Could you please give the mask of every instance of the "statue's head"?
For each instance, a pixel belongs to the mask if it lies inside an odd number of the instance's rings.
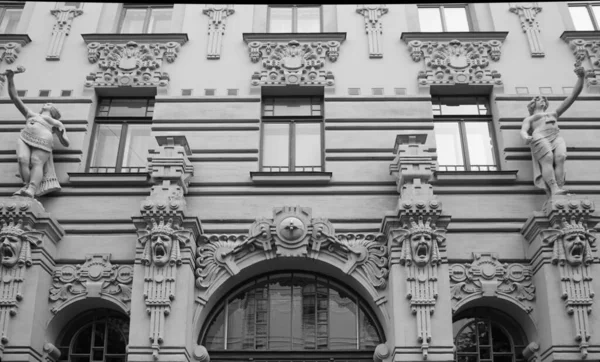
[[[543,96],[537,96],[533,98],[532,98],[527,107],[530,115],[532,115],[536,108],[541,109],[544,111],[548,108],[549,105],[547,97]]]
[[[409,219],[409,225],[405,225],[405,228],[396,229],[392,231],[392,237],[394,241],[400,243],[402,247],[401,258],[401,264],[414,262],[418,266],[424,266],[430,263],[437,264],[442,260],[439,254],[439,245],[445,241],[444,234],[446,230],[437,229],[429,217],[424,223],[423,216],[419,216],[416,223],[413,217]]]
[[[573,266],[578,266],[584,263],[589,264],[593,262],[593,258],[591,248],[591,244],[595,243],[595,237],[586,228],[581,218],[578,222],[573,216],[569,222],[564,218],[551,229],[543,230],[542,236],[545,243],[553,246],[553,255],[552,262],[563,264],[566,262]]]
[[[47,103],[42,106],[42,108],[41,113],[45,112],[49,112],[52,118],[57,119],[55,120],[60,120],[61,116],[61,114],[55,106],[51,103]]]
[[[21,265],[31,265],[30,243],[37,244],[41,243],[42,233],[24,228],[22,220],[16,222],[11,218],[8,223],[4,222],[2,227],[0,230],[0,264],[7,268],[11,268],[18,264]]]
[[[174,265],[181,264],[180,246],[186,243],[190,239],[191,235],[190,231],[182,229],[173,224],[173,220],[169,219],[166,223],[162,215],[158,220],[152,219],[148,229],[139,232],[140,235],[139,240],[145,246],[142,260],[144,264],[148,265],[153,263],[155,266],[162,267],[168,264]]]

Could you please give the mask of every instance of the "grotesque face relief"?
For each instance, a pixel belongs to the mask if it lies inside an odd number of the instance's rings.
[[[574,266],[580,265],[584,260],[586,252],[586,237],[583,233],[577,232],[565,234],[563,240],[564,245],[565,257],[568,263]]]
[[[432,244],[432,235],[428,233],[424,232],[418,232],[410,236],[410,245],[412,253],[412,258],[416,265],[421,266],[426,265],[429,261],[431,256]]]
[[[0,234],[0,254],[1,260],[0,262],[4,267],[11,268],[17,264],[21,251],[22,245],[22,241],[20,237],[15,235],[7,234]]]
[[[152,234],[150,239],[151,243],[152,260],[153,260],[155,265],[160,267],[166,265],[170,259],[173,242],[172,236],[161,232]]]

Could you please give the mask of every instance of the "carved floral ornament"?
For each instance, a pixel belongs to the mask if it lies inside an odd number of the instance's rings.
[[[568,42],[576,59],[576,65],[579,65],[586,60],[590,61],[591,69],[587,71],[585,77],[587,81],[587,86],[598,89],[600,88],[600,38],[596,39],[573,39]]]
[[[286,43],[252,41],[248,43],[251,61],[255,63],[261,60],[262,70],[253,74],[251,83],[253,86],[274,85],[333,86],[334,82],[333,72],[323,70],[326,58],[332,62],[336,61],[339,55],[340,41],[316,42],[301,42],[292,40]]]
[[[413,40],[408,42],[409,51],[414,62],[424,61],[427,69],[418,73],[419,85],[446,84],[485,84],[502,85],[501,75],[495,70],[487,69],[491,62],[500,60],[502,42],[498,40],[478,41],[463,41],[455,39],[448,41],[429,41]]]
[[[239,263],[247,257],[258,253],[269,259],[280,257],[303,257],[319,259],[325,254],[342,262],[341,270],[347,274],[359,273],[376,288],[381,289],[386,287],[388,274],[387,263],[387,250],[385,238],[382,234],[336,234],[333,225],[326,219],[311,217],[311,209],[299,207],[274,208],[274,219],[259,218],[251,225],[248,236],[224,235],[202,235],[199,241],[196,286],[200,289],[208,289],[224,274],[234,275],[240,272]]]

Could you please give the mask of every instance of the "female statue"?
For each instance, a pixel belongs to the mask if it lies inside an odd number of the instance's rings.
[[[17,154],[19,166],[20,176],[25,186],[13,194],[30,197],[39,196],[60,189],[54,167],[52,155],[53,147],[53,133],[57,134],[60,141],[65,147],[69,147],[69,142],[64,125],[59,120],[61,116],[59,111],[50,103],[44,104],[40,113],[36,113],[29,109],[18,96],[14,82],[14,74],[26,71],[22,66],[15,71],[9,69],[0,75],[6,76],[8,83],[8,93],[17,108],[26,118],[26,124],[17,141]]]

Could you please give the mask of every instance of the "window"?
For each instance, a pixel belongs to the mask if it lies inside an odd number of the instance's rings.
[[[121,33],[166,33],[171,31],[171,21],[173,8],[173,4],[155,5],[124,4],[124,5],[119,28]]]
[[[100,101],[96,117],[93,145],[89,165],[89,172],[98,173],[111,173],[142,172],[146,170],[148,154],[148,149],[157,146],[156,142],[151,136],[151,122],[154,106],[154,99],[133,99],[116,98],[112,99],[104,99]]]
[[[268,21],[268,31],[272,33],[304,33],[321,32],[321,6],[309,5],[279,6],[272,5],[269,6]]]
[[[210,351],[211,360],[220,360],[218,351],[287,351],[291,359],[294,350],[303,353],[302,361],[306,358],[306,351],[353,351],[358,354],[362,351],[366,351],[366,360],[372,359],[372,351],[383,340],[381,330],[366,306],[355,293],[326,278],[311,273],[289,273],[270,274],[265,277],[255,279],[225,299],[222,305],[212,317],[203,336],[198,342]],[[324,360],[335,360],[329,355]]]
[[[323,157],[322,148],[323,142],[322,97],[270,97],[263,99],[262,130],[262,146],[261,171],[274,172],[323,172]]]
[[[439,171],[498,171],[492,129],[492,123],[488,100],[484,97],[433,97],[434,130],[436,139]]]
[[[22,14],[24,3],[22,2],[4,2],[0,4],[0,34],[15,34],[17,26]]]
[[[599,19],[600,21],[600,3],[595,4],[569,4],[569,9],[574,26],[576,31],[587,31],[600,30]]]
[[[466,5],[445,5],[443,6],[419,6],[418,8],[419,20],[421,32],[457,32],[464,31],[466,32],[471,30],[469,18]]]
[[[88,312],[75,320],[61,337],[57,345],[61,353],[59,361],[87,361],[110,362],[124,362],[127,360],[126,347],[128,342],[129,328],[129,323],[127,319],[113,312],[95,309],[93,314]]]

